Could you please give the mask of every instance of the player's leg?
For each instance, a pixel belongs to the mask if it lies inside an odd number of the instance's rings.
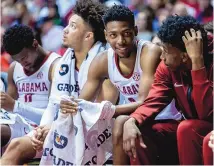
[[[204,137],[211,131],[213,127],[212,123],[200,120],[195,120],[191,119],[193,120],[185,120],[180,123],[177,132],[177,137],[178,149],[180,164],[183,165],[201,165],[203,164],[202,151],[202,146]]]
[[[178,122],[174,120],[166,120],[156,121],[156,120],[148,124],[146,124],[140,128],[143,140],[147,148],[143,148],[139,145],[139,141],[136,141],[136,145],[137,157],[136,159],[131,158],[130,163],[131,161],[131,165],[154,165],[158,164],[165,165],[169,164],[172,165],[177,165],[178,163],[177,149],[176,142],[176,132],[179,122]]]
[[[10,140],[11,136],[11,130],[9,126],[7,125],[3,125],[5,124],[1,125],[0,126],[1,130],[0,128],[1,134],[1,148],[5,146]]]
[[[126,154],[123,149],[123,126],[125,122],[129,117],[129,116],[122,115],[118,117],[117,117],[114,123],[113,134],[113,164],[116,165],[129,165],[129,158]]]
[[[16,138],[11,141],[1,159],[0,162],[3,165],[18,165],[23,164],[29,160],[29,159],[33,159],[36,155],[36,150],[34,150],[32,145],[30,137],[26,136],[23,137],[17,138]]]

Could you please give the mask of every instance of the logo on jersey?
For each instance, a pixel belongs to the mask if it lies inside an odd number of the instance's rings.
[[[57,148],[62,149],[66,147],[68,143],[68,138],[62,135],[59,135],[56,130],[54,133],[54,146]]]
[[[42,79],[43,77],[43,73],[41,72],[40,71],[37,75],[38,80],[39,79]]]
[[[60,68],[59,73],[62,77],[63,76],[67,74],[69,70],[69,68],[67,64],[62,64]]]
[[[61,83],[57,85],[57,89],[60,91],[65,91],[70,93],[75,92],[79,92],[80,90],[79,86],[78,81],[75,82],[77,83],[73,85],[67,84],[65,84]]]
[[[140,74],[137,72],[136,71],[133,75],[133,79],[136,81],[139,81],[140,79]]]

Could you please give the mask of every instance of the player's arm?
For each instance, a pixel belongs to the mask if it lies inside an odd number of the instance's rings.
[[[0,92],[1,94],[1,108],[2,108],[8,111],[12,111],[14,107],[15,103],[15,101],[18,97],[17,89],[13,79],[13,74],[15,66],[15,63],[17,62],[13,62],[10,66],[8,72],[8,86],[7,93],[3,92]]]
[[[15,101],[18,97],[18,95],[17,88],[14,82],[13,77],[14,70],[16,62],[13,62],[10,66],[8,72],[8,87],[7,92],[9,96],[11,96]]]
[[[40,124],[41,125],[47,125],[52,124],[52,123],[54,119],[55,114],[58,108],[57,109],[57,104],[56,104],[50,99],[54,94],[52,92],[52,88],[57,87],[52,84],[54,84],[53,81],[55,70],[56,67],[58,62],[61,59],[59,58],[57,59],[52,63],[50,68],[48,78],[49,76],[50,83],[49,100],[47,107],[44,112],[41,119]]]
[[[82,99],[89,101],[93,101],[97,95],[98,90],[99,88],[102,84],[105,78],[108,78],[108,62],[107,51],[105,51],[100,54],[102,55],[97,56],[92,62],[89,68],[88,77],[86,82],[82,90],[81,90],[79,98]]]
[[[143,47],[143,49],[141,53],[141,67],[143,71],[143,75],[140,80],[139,92],[138,101],[127,104],[121,105],[116,106],[115,116],[127,114],[125,115],[128,115],[135,111],[143,102],[147,96],[148,94],[154,79],[154,75],[157,67],[160,62],[161,49],[157,46],[156,45],[151,43]]]
[[[109,79],[105,79],[100,88],[100,92],[99,90],[97,97],[96,98],[96,102],[101,102],[105,100],[109,101],[113,104],[116,104],[119,96],[119,92],[118,90]]]

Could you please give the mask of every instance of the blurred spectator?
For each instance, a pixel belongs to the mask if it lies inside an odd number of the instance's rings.
[[[49,17],[54,19],[53,20],[53,21],[55,25],[63,25],[62,19],[61,18],[59,14],[58,6],[55,4],[51,5],[48,6],[49,13]]]
[[[148,0],[148,5],[155,11],[156,11],[161,8],[164,8],[166,3],[166,1],[164,0]]]
[[[48,12],[45,10],[45,0],[27,0],[26,2],[25,0],[28,9],[30,13],[31,13],[33,18],[35,19],[33,20],[38,20],[38,19],[47,15],[46,13]]]
[[[198,0],[199,8],[199,13],[197,15],[197,19],[202,23],[206,23],[213,20],[213,6],[211,4],[211,0]]]
[[[22,1],[17,1],[19,2],[15,3],[16,11],[17,11],[16,20],[12,23],[15,24],[22,24],[30,26],[32,29],[34,26],[34,24],[35,22],[33,18],[29,12],[26,4]]]
[[[8,6],[4,6],[6,7],[1,7],[1,15],[2,13],[1,17],[2,15],[1,20],[1,27],[2,25],[5,29],[6,28],[10,27],[14,20],[15,20],[17,13],[16,9],[14,7]]]
[[[60,18],[61,16],[62,18],[66,16],[70,11],[72,9],[76,2],[76,0],[56,0],[56,3],[59,9]]]
[[[153,22],[153,28],[155,32],[157,32],[162,24],[163,21],[169,16],[170,16],[170,14],[169,10],[166,9],[168,8],[160,8],[156,13],[156,18]]]
[[[176,14],[180,16],[184,16],[188,15],[188,12],[186,7],[184,3],[177,2],[179,3],[176,3],[172,10],[172,15],[175,15]]]
[[[146,10],[143,11],[137,14],[136,18],[136,22],[138,29],[138,34],[137,38],[139,39],[143,39],[148,41],[152,41],[151,40],[153,36],[152,21],[152,19],[153,21],[152,16],[150,12]]]
[[[62,44],[63,31],[63,27],[62,26],[54,25],[53,19],[49,17],[44,17],[39,20],[37,26],[41,28],[41,39],[43,48],[48,50],[56,52],[61,48]]]
[[[134,13],[135,16],[140,12],[144,4],[144,2],[143,4],[144,0],[131,0],[130,3],[130,7],[129,5],[130,10]]]

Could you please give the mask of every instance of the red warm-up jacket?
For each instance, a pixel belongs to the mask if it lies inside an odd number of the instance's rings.
[[[136,119],[138,122],[140,124],[150,119],[154,119],[157,114],[161,111],[171,102],[174,97],[176,101],[176,106],[178,110],[180,110],[186,119],[199,119],[208,121],[212,122],[213,116],[213,64],[206,68],[204,67],[198,70],[192,71],[179,71],[173,72],[168,69],[162,61],[158,67],[155,74],[155,79],[148,96],[142,105],[133,113],[130,116]]]

